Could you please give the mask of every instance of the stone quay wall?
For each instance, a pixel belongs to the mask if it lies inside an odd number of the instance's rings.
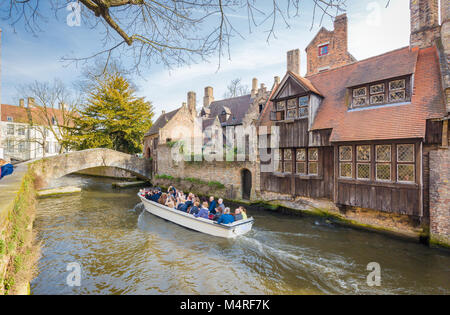
[[[156,175],[169,175],[175,178],[193,178],[208,182],[212,181],[222,183],[226,188],[227,194],[226,198],[231,199],[242,199],[242,171],[246,169],[250,171],[252,180],[251,195],[252,200],[258,199],[260,190],[260,183],[259,166],[257,162],[245,161],[237,161],[233,162],[221,161],[176,161],[172,158],[171,147],[164,145],[158,145],[158,152],[157,170]],[[157,178],[154,178],[154,183]]]
[[[430,152],[430,243],[436,243],[450,247],[450,148],[446,148]]]

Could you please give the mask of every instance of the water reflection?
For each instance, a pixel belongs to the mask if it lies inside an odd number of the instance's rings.
[[[338,226],[322,219],[297,217],[275,214],[265,211],[250,213],[256,220],[253,232],[234,240],[221,239],[189,230],[154,216],[142,210],[138,203],[135,189],[113,190],[109,184],[97,179],[69,176],[62,179],[65,184],[79,184],[85,187],[80,195],[43,199],[39,203],[36,224],[39,238],[42,242],[42,257],[39,263],[39,273],[32,283],[32,294],[165,294],[283,294],[340,294],[397,293],[401,294],[420,293],[450,294],[450,256],[445,252],[430,249],[420,244],[393,239],[385,236]],[[82,267],[82,279],[80,288],[66,286],[66,265],[71,262],[79,262]],[[366,267],[371,260],[380,263],[382,270],[381,287],[369,287],[366,283],[367,272]]]

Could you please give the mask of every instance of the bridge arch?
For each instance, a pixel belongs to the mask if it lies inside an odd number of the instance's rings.
[[[148,160],[124,153],[109,149],[99,148],[72,152],[64,154],[48,157],[38,160],[33,163],[34,173],[37,179],[43,187],[47,186],[50,181],[68,174],[80,171],[85,169],[104,166],[109,167],[113,167],[125,170],[140,178],[148,180],[151,179],[151,164]]]

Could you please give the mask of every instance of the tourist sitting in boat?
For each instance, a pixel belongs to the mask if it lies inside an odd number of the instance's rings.
[[[225,204],[224,206],[223,199],[221,198],[219,198],[218,201],[216,208],[216,210],[217,212],[220,208],[220,212],[224,212],[223,211],[225,208]]]
[[[174,201],[170,199],[169,198],[166,204],[166,206],[172,209],[176,209]]]
[[[216,210],[215,209],[217,204],[215,200],[214,201],[214,196],[210,196],[209,201],[210,202],[209,205],[209,210],[210,214],[215,214],[216,212]]]
[[[208,208],[208,204],[207,202],[203,202],[202,207],[197,214],[193,215],[196,217],[200,217],[203,218],[208,219],[209,212]]]
[[[243,206],[240,206],[239,208],[241,211],[241,213],[244,221],[245,220],[247,219],[247,215],[246,210]]]
[[[150,199],[151,201],[158,202],[158,201],[161,196],[162,192],[158,190],[155,190],[151,196]]]
[[[199,208],[200,202],[198,201],[194,201],[193,206],[189,209],[189,213],[195,216],[199,211],[200,210]]]
[[[165,193],[163,193],[160,198],[159,197],[158,203],[164,205],[166,204],[167,198],[168,195]]]
[[[238,208],[236,209],[235,210],[234,220],[236,221],[241,220],[243,220],[243,216],[241,212],[241,210],[242,209]]]
[[[217,223],[222,224],[227,224],[232,223],[236,220],[235,219],[230,213],[230,208],[226,207],[224,210],[224,212],[219,218],[217,222]]]

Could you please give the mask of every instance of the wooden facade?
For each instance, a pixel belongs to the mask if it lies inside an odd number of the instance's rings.
[[[427,120],[425,138],[414,138],[406,139],[330,142],[332,129],[311,130],[311,123],[320,105],[321,97],[298,82],[295,88],[295,80],[289,77],[283,81],[272,99],[274,109],[270,115],[273,125],[278,126],[279,141],[277,148],[273,148],[270,155],[271,159],[279,162],[271,172],[261,172],[261,190],[296,197],[321,198],[329,199],[339,206],[358,207],[418,217],[429,217],[429,194],[428,190],[429,174],[428,156],[430,150],[442,142],[442,121]],[[309,102],[308,115],[300,115],[300,106],[305,95]],[[406,77],[406,91],[407,101],[410,101],[409,77]],[[307,156],[312,151],[319,156],[311,162]],[[296,109],[295,115],[288,114],[288,109]],[[389,81],[383,81],[386,87]]]

